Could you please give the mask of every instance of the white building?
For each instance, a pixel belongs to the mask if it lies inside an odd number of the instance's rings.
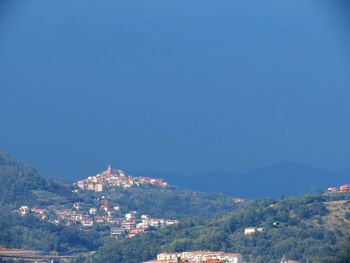
[[[95,191],[98,192],[102,192],[103,190],[103,185],[101,184],[95,184]]]
[[[237,253],[212,252],[206,251],[192,251],[192,252],[170,253],[162,253],[157,255],[157,260],[159,261],[163,261],[176,260],[179,258],[183,260],[187,260],[192,263],[200,263],[209,259],[218,259],[218,260],[230,263],[243,263],[243,260],[241,255]]]
[[[254,233],[256,230],[256,228],[254,227],[246,227],[244,231],[245,236],[246,235]]]
[[[29,211],[29,210],[28,206],[21,206],[19,209],[19,211],[22,216],[27,214]]]

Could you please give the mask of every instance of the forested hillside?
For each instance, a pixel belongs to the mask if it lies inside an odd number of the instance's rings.
[[[52,179],[41,176],[37,171],[37,170],[14,159],[9,154],[0,151],[0,202],[1,204],[15,208],[19,206],[28,204],[35,205],[47,204],[48,202],[55,203],[61,203],[63,204],[74,200],[71,186],[62,182],[59,182]]]
[[[132,210],[138,211],[139,214],[146,214],[155,217],[179,219],[197,216],[204,218],[211,218],[215,215],[222,215],[233,211],[240,207],[242,204],[235,202],[233,198],[227,197],[222,194],[216,193],[203,193],[186,190],[173,186],[162,188],[150,185],[151,186],[144,186],[131,188],[126,190],[119,188],[113,188],[104,194],[111,202],[119,205],[123,208],[125,212]]]
[[[138,263],[155,258],[157,253],[164,252],[174,252],[196,250],[203,250],[233,252],[241,253],[246,262],[278,262],[284,254],[290,259],[298,260],[304,262],[344,263],[350,261],[350,193],[342,194],[320,195],[308,195],[297,197],[293,197],[279,201],[274,199],[262,199],[251,202],[248,206],[227,216],[207,221],[199,218],[193,218],[184,220],[178,224],[157,232],[122,241],[111,242],[100,248],[97,254],[89,258],[80,258],[75,262],[111,262]],[[246,227],[261,227],[265,229],[261,232],[257,231],[253,234],[245,235],[244,231]]]
[[[155,218],[181,219],[196,216],[204,218],[212,218],[215,214],[222,215],[234,211],[240,206],[233,199],[220,194],[210,194],[187,191],[171,186],[164,188],[153,186],[134,187],[129,189],[115,188],[110,188],[103,192],[97,193],[93,191],[72,192],[76,187],[40,175],[36,170],[14,159],[8,153],[0,152],[0,246],[11,248],[19,248],[36,249],[48,251],[68,251],[79,248],[94,250],[101,246],[105,240],[109,240],[109,231],[112,224],[105,223],[101,225],[95,224],[90,228],[83,228],[80,222],[70,224],[57,215],[56,211],[69,210],[85,218],[89,213],[89,207],[99,208],[102,198],[109,201],[110,206],[117,205],[121,208],[117,213],[120,217],[124,217],[124,213],[131,211],[137,211],[139,215],[144,214],[150,215]],[[30,208],[45,209],[45,218],[30,212]],[[29,213],[21,216],[18,209],[22,206],[29,206]],[[79,211],[73,207],[73,202],[79,202],[81,207]]]

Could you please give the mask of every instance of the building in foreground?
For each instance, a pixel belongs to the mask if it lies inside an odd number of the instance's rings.
[[[144,263],[168,263],[179,262],[200,263],[205,262],[209,260],[218,260],[219,262],[232,263],[244,263],[241,255],[237,253],[212,252],[206,251],[193,251],[191,252],[168,253],[162,253],[157,255],[157,260],[148,261]]]

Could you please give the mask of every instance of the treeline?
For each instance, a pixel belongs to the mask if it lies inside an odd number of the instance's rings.
[[[72,192],[72,187],[66,183],[57,181],[40,175],[37,170],[14,159],[6,153],[0,151],[0,203],[7,206],[16,207],[23,205],[46,205],[58,203],[64,204],[72,200],[75,198]]]
[[[223,215],[236,210],[240,205],[234,202],[233,198],[227,197],[222,194],[216,193],[202,193],[184,190],[174,186],[170,186],[165,188],[151,185],[146,185],[139,187],[135,187],[125,190],[118,188],[114,188],[109,191],[108,198],[114,204],[118,204],[124,209],[123,212],[126,212],[134,210],[141,214],[145,214],[150,215],[154,218],[180,219],[197,216],[204,218],[211,218],[215,215]]]
[[[299,197],[293,197],[282,200],[264,199],[253,201],[246,207],[228,216],[211,220],[205,220],[198,218],[185,219],[178,224],[156,232],[120,241],[111,242],[101,247],[96,255],[88,258],[77,258],[74,263],[89,262],[110,262],[137,263],[152,259],[160,252],[176,252],[192,250],[205,250],[214,251],[237,252],[242,254],[246,262],[278,262],[284,254],[290,259],[313,263],[344,263],[350,261],[350,237],[349,222],[335,214],[337,221],[329,223],[326,219],[330,212],[325,205],[325,201],[340,200],[350,200],[350,194],[344,194],[335,196],[315,195],[307,195]],[[263,227],[265,231],[244,235],[244,227]],[[349,201],[343,204],[349,210]]]

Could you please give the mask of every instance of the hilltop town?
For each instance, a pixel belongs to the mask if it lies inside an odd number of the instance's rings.
[[[107,187],[122,187],[125,189],[129,188],[133,186],[139,186],[145,184],[149,184],[156,185],[164,187],[168,185],[162,178],[137,177],[135,177],[130,175],[126,175],[122,170],[112,169],[110,165],[108,165],[108,169],[94,176],[90,176],[83,180],[78,181],[76,184],[82,191],[83,189],[92,190],[97,192],[101,192]]]

